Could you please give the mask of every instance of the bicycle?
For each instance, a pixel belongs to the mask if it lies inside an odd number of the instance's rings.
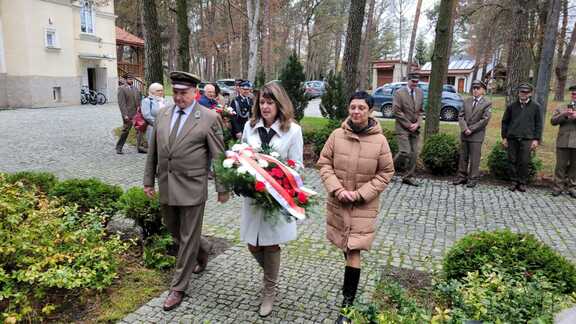
[[[81,104],[85,104],[89,103],[93,105],[100,104],[98,105],[102,105],[107,102],[107,98],[102,92],[98,92],[90,89],[86,85],[81,87]]]

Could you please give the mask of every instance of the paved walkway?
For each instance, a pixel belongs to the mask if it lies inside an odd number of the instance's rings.
[[[381,197],[382,203],[376,238],[372,251],[363,255],[362,298],[369,298],[382,267],[389,264],[400,267],[427,270],[437,269],[443,254],[457,239],[470,232],[503,228],[532,233],[572,260],[576,260],[576,200],[566,197],[552,197],[547,191],[531,188],[524,194],[508,192],[504,187],[481,185],[474,190],[450,185],[448,181],[422,180],[422,186],[417,188],[404,186],[395,181]],[[176,310],[164,313],[160,308],[166,293],[152,300],[125,318],[122,323],[201,323],[206,320],[213,323],[332,323],[337,314],[343,269],[343,259],[341,253],[330,246],[325,239],[323,205],[311,211],[309,219],[299,224],[299,240],[284,246],[279,302],[271,316],[262,321],[257,314],[261,272],[240,240],[238,232],[240,199],[236,198],[223,206],[215,202],[215,195],[210,195],[205,217],[204,233],[230,239],[235,245],[211,262],[204,274],[194,277],[189,290],[190,297]],[[127,154],[120,156],[114,153],[114,139],[112,129],[121,125],[119,114],[115,105],[0,111],[0,171],[40,170],[53,172],[62,178],[75,177],[94,177],[126,187],[141,185],[144,156],[131,147],[124,148]],[[306,170],[306,180],[316,189],[323,193],[316,170]]]

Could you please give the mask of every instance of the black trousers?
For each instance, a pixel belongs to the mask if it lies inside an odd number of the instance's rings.
[[[533,140],[517,139],[507,139],[508,147],[507,151],[512,173],[511,176],[512,181],[521,184],[527,184],[529,177],[529,165],[531,156],[531,152],[530,147]]]

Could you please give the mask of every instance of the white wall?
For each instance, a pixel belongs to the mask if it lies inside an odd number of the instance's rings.
[[[2,18],[1,14],[1,7],[0,10],[0,73],[6,73],[5,53],[4,50],[3,30]]]

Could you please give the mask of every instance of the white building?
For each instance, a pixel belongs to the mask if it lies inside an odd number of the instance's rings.
[[[0,0],[0,107],[43,107],[80,104],[80,87],[86,85],[95,90],[101,91],[112,101],[116,101],[117,83],[115,17],[113,0],[107,1],[105,5],[98,5],[94,0]]]

